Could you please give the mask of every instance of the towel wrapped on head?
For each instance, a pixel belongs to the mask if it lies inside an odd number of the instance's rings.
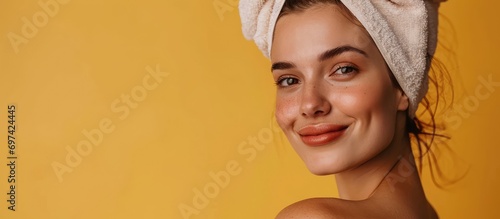
[[[371,36],[392,72],[401,87],[409,99],[410,105],[408,111],[409,117],[414,118],[419,103],[425,95],[428,89],[428,70],[437,45],[438,10],[441,0],[340,0],[360,22]],[[244,37],[249,40],[253,40],[266,57],[270,58],[271,48],[274,30],[279,15],[284,4],[285,0],[240,0],[239,8]]]

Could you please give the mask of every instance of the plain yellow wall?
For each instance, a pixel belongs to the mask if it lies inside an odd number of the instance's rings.
[[[269,71],[269,63],[252,43],[242,38],[236,0],[184,1],[179,0],[159,1],[35,0],[2,1],[0,10],[0,142],[0,218],[183,218],[180,209],[193,213],[190,218],[271,218],[286,205],[310,197],[333,196],[337,194],[333,177],[320,177],[310,174],[280,133],[273,119],[274,87]],[[427,169],[423,172],[423,182],[429,198],[443,218],[498,218],[500,174],[498,132],[500,102],[498,57],[499,43],[498,2],[451,0],[443,5],[441,12],[453,23],[442,22],[441,35],[456,54],[455,59],[441,49],[438,55],[447,63],[455,80],[457,95],[453,111],[445,115],[452,126],[451,134],[456,166],[443,166],[452,173],[468,170],[468,174],[463,180],[444,190],[440,190],[431,182]],[[7,164],[7,107],[16,104],[16,202],[16,212],[7,209],[9,168]],[[484,88],[484,80],[493,80],[492,86]],[[452,156],[443,156],[445,161]]]

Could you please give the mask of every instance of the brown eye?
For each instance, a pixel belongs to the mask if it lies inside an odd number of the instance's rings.
[[[279,79],[276,84],[281,87],[286,87],[290,86],[294,84],[296,84],[300,81],[298,79],[291,77],[287,77],[285,78]]]
[[[355,71],[357,71],[357,69],[355,67],[351,66],[343,66],[341,67],[340,67],[333,73],[338,74],[347,74],[351,73]]]

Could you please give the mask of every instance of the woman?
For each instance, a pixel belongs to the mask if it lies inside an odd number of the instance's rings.
[[[427,93],[428,73],[436,45],[438,1],[408,0],[280,0],[270,1],[240,0],[240,11],[245,37],[254,40],[261,51],[272,61],[272,74],[277,86],[276,105],[276,119],[289,141],[311,172],[318,175],[335,174],[340,198],[316,198],[304,200],[291,205],[280,212],[277,218],[438,218],[437,213],[426,199],[412,153],[411,142],[412,135],[422,156],[422,146],[428,149],[429,143],[423,143],[423,125],[415,116],[417,107]]]

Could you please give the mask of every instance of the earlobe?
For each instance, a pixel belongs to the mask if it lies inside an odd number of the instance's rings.
[[[402,91],[400,90],[399,94],[398,103],[398,110],[403,111],[407,110],[409,107],[409,99],[406,94]]]

